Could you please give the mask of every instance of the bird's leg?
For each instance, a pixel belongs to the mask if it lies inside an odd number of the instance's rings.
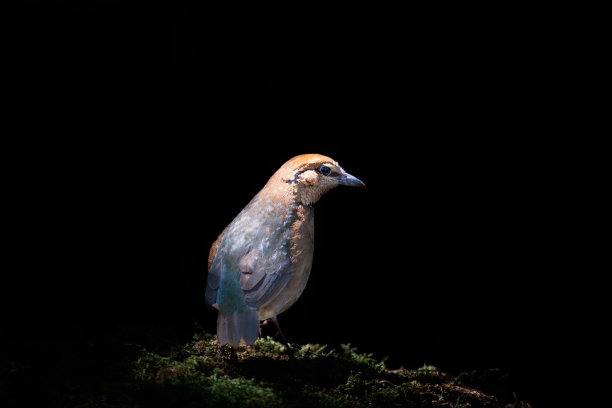
[[[259,331],[259,333],[260,337],[264,337],[265,334],[267,337],[270,330],[270,323],[272,319],[267,319],[260,322]],[[274,332],[274,336],[276,335]]]
[[[267,319],[260,322],[260,330],[264,327],[268,325],[270,320],[272,319]]]
[[[234,364],[238,362],[237,357],[236,351],[234,347],[230,347],[230,362]]]
[[[290,359],[294,358],[294,351],[290,344],[288,343],[287,339],[280,326],[277,316],[273,316],[271,320],[273,321],[278,331],[278,335],[281,343],[284,345]]]
[[[228,347],[230,352],[229,360],[231,364],[236,364],[238,360],[237,357],[236,350],[230,345],[224,345],[223,348]]]
[[[281,343],[286,344],[287,344],[287,339],[282,330],[278,321],[277,316],[273,316],[271,320],[273,321],[277,329],[277,335],[279,336],[280,340]]]

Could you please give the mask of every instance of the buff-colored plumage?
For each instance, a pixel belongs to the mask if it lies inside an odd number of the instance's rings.
[[[224,230],[213,244],[209,252],[206,303],[218,310],[217,332],[219,343],[235,346],[242,344],[253,344],[259,333],[259,321],[274,318],[295,303],[305,288],[311,269],[314,244],[314,217],[313,206],[322,195],[338,185],[365,186],[361,181],[347,173],[331,158],[316,154],[305,154],[290,159],[272,176],[264,187]]]

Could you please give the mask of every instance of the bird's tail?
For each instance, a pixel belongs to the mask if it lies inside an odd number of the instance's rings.
[[[220,345],[229,344],[234,347],[243,343],[247,345],[252,345],[257,339],[259,332],[259,310],[240,312],[236,311],[227,315],[222,315],[220,311],[218,314],[217,329],[218,341]]]

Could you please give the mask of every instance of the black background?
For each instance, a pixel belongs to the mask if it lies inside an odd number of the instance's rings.
[[[28,2],[18,13],[7,56],[11,136],[4,150],[11,207],[5,216],[14,227],[7,250],[17,258],[10,275],[7,333],[57,338],[74,331],[111,332],[120,325],[169,326],[188,333],[195,323],[213,332],[216,316],[203,303],[209,245],[283,162],[297,154],[314,152],[329,155],[367,184],[367,189],[337,188],[316,205],[316,251],[310,282],[298,303],[278,318],[292,341],[347,343],[389,358],[390,366],[418,367],[426,362],[451,371],[498,367],[509,372],[520,397],[536,399],[546,392],[535,370],[567,336],[576,298],[564,296],[563,268],[572,263],[562,238],[573,225],[563,214],[574,194],[561,187],[576,180],[571,165],[577,154],[561,156],[556,148],[577,144],[586,125],[608,108],[600,101],[601,75],[610,64],[610,33],[605,24],[591,24],[586,30],[571,24],[552,24],[548,18],[499,17],[442,19],[438,13],[387,11],[290,26],[260,34],[265,23],[188,3]],[[574,98],[585,89],[590,98]]]

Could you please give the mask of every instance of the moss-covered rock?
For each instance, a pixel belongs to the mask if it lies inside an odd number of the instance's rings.
[[[312,344],[300,346],[295,344],[285,345],[268,338],[258,340],[254,346],[233,350],[228,347],[220,347],[212,335],[198,335],[191,342],[171,350],[165,355],[144,350],[132,365],[132,375],[141,400],[152,406],[266,407],[473,407],[501,407],[497,397],[466,385],[464,380],[473,380],[473,376],[464,375],[453,377],[438,371],[435,366],[425,365],[415,370],[389,370],[383,361],[378,361],[370,354],[361,353],[349,345],[343,345],[338,349],[329,349],[326,345]],[[517,407],[529,407],[528,403],[514,402]]]
[[[518,401],[504,386],[503,374],[497,370],[471,371],[452,376],[428,364],[414,369],[390,369],[371,354],[361,352],[348,344],[333,348],[322,344],[285,345],[268,338],[259,339],[254,346],[236,350],[218,345],[214,336],[206,334],[190,335],[144,327],[90,336],[68,336],[64,339],[15,341],[3,348],[0,361],[0,407],[5,408],[26,406],[115,408],[178,407],[395,407],[499,407],[528,408],[529,404]]]

